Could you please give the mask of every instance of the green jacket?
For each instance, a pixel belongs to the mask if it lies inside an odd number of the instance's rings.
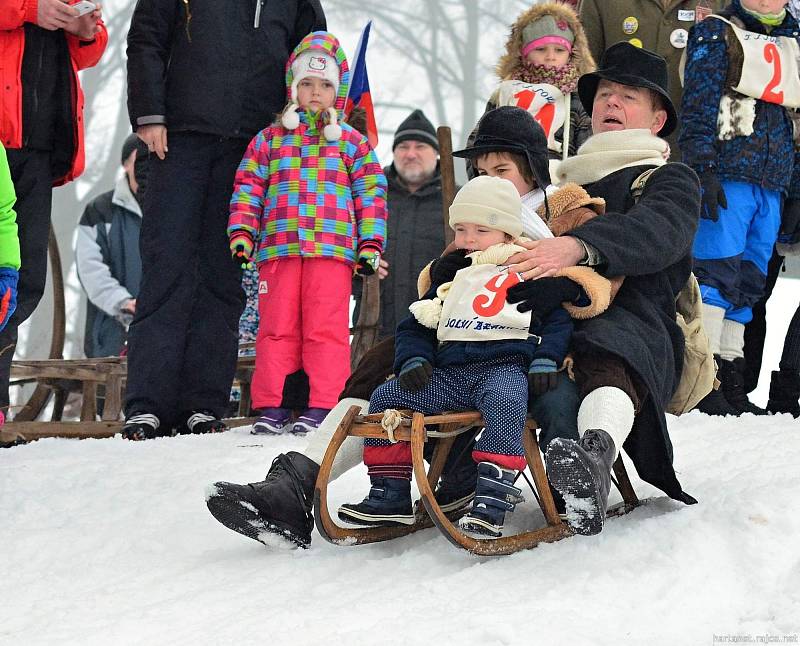
[[[671,97],[676,109],[680,111],[682,90],[678,75],[679,62],[687,40],[683,41],[683,47],[676,47],[671,44],[671,36],[677,29],[689,30],[695,23],[695,10],[700,0],[582,0],[580,14],[591,52],[598,64],[604,50],[617,42],[639,39],[633,42],[666,58],[669,71],[669,84]],[[730,0],[706,0],[706,4],[715,12],[721,10]],[[674,135],[669,139],[675,153]]]
[[[16,201],[16,197],[7,160],[5,148],[0,143],[0,267],[10,267],[16,270],[20,269],[20,250],[17,232],[16,215],[13,207]]]

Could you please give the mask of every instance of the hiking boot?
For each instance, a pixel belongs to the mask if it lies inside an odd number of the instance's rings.
[[[795,418],[800,417],[800,372],[787,370],[780,370],[771,372],[771,380],[767,407],[767,411],[771,413],[789,413]]]
[[[729,415],[738,417],[740,414],[739,410],[733,407],[727,400],[721,388],[719,389],[714,389],[707,395],[696,405],[696,409],[705,414],[715,416],[724,416]]]
[[[504,469],[490,462],[479,462],[478,467],[478,477],[472,509],[459,520],[459,527],[463,530],[472,534],[496,538],[501,536],[506,513],[514,510],[516,504],[524,500],[521,496],[521,490],[514,486],[515,471]]]
[[[262,409],[261,414],[251,430],[251,434],[258,434],[277,435],[282,434],[288,430],[291,417],[291,410],[284,408],[270,408]]]
[[[310,431],[316,430],[321,424],[331,409],[319,408],[309,408],[299,417],[291,428],[291,432],[296,435],[304,435]]]
[[[264,481],[243,485],[219,481],[206,489],[206,503],[209,510],[218,521],[230,529],[269,546],[284,548],[298,546],[306,549],[310,544],[314,520],[311,512],[315,485],[320,466],[302,454],[293,452],[276,456]]]
[[[123,438],[133,441],[138,441],[171,435],[171,432],[166,432],[160,429],[160,419],[155,415],[147,413],[134,413],[127,418],[121,432]]]
[[[338,510],[339,519],[349,524],[372,526],[387,526],[410,525],[415,522],[412,506],[410,490],[410,480],[402,478],[371,477],[372,485],[368,495],[361,503],[341,505]]]
[[[718,368],[717,376],[721,383],[721,389],[726,399],[731,406],[739,411],[739,414],[746,413],[751,413],[755,415],[768,415],[767,411],[750,402],[744,387],[744,379],[743,375],[746,364],[744,358],[740,357],[731,361],[717,358]]]
[[[217,433],[227,431],[228,427],[210,411],[206,409],[195,410],[188,414],[185,424],[181,430],[181,434],[198,434]]]
[[[585,535],[598,534],[602,529],[606,514],[607,503],[611,482],[611,471],[615,457],[615,445],[609,434],[600,429],[590,429],[585,432],[579,441],[561,438],[557,438],[551,441],[546,452],[546,462],[548,477],[553,486],[563,497],[566,509],[566,521],[575,533]]]

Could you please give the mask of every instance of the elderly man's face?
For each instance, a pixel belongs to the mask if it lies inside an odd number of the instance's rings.
[[[655,107],[650,90],[639,87],[625,85],[607,80],[602,78],[598,85],[593,104],[592,119],[592,130],[594,134],[611,131],[634,129],[649,129],[654,136],[660,131],[667,119],[667,114],[665,110]]]
[[[418,185],[433,177],[436,167],[438,153],[431,145],[418,141],[408,140],[400,143],[394,148],[393,155],[394,166],[401,178],[407,183],[413,185]]]

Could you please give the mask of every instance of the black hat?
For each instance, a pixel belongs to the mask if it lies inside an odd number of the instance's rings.
[[[588,115],[592,114],[593,103],[600,78],[630,86],[647,88],[656,92],[662,97],[662,102],[667,114],[667,119],[658,136],[665,137],[672,133],[677,124],[676,110],[669,95],[667,63],[664,58],[651,51],[637,47],[628,42],[623,41],[615,44],[605,50],[600,60],[597,71],[582,75],[578,82],[578,91],[581,102]]]
[[[495,152],[513,152],[521,154],[527,158],[534,178],[540,188],[545,189],[551,182],[548,155],[547,138],[542,128],[526,110],[512,106],[502,106],[485,113],[479,122],[473,144],[467,148],[452,153],[454,157],[462,157],[473,158],[486,153]]]
[[[130,134],[124,141],[121,150],[121,163],[124,164],[134,150],[139,151],[137,157],[143,154],[147,155],[148,151],[146,146],[136,134]]]
[[[438,151],[439,145],[435,128],[425,115],[422,110],[416,109],[401,123],[395,133],[392,150],[401,142],[411,140],[422,142],[431,145]]]

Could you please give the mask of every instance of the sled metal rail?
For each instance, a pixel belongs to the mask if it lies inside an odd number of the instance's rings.
[[[532,419],[527,422],[523,437],[525,455],[535,486],[535,495],[547,523],[544,527],[501,538],[476,539],[466,534],[453,522],[454,518],[443,513],[435,498],[434,490],[456,436],[483,426],[483,420],[479,412],[464,412],[425,416],[418,412],[404,411],[404,419],[394,433],[395,440],[410,441],[414,477],[420,493],[422,505],[417,509],[415,522],[411,525],[384,527],[344,527],[333,521],[329,512],[327,491],[332,467],[337,453],[346,437],[389,439],[388,434],[380,425],[383,414],[361,415],[358,407],[353,405],[345,415],[338,427],[326,451],[315,486],[314,509],[316,527],[323,538],[337,545],[357,545],[383,541],[407,535],[435,525],[452,544],[473,554],[487,556],[511,554],[523,549],[530,549],[544,542],[554,542],[572,535],[572,530],[560,518],[556,510],[536,438],[537,425]],[[614,464],[615,482],[623,498],[623,505],[608,514],[615,515],[628,512],[640,504],[620,456]],[[430,468],[426,471],[424,456],[425,442],[437,438]],[[427,430],[432,426],[439,426],[439,431]]]

